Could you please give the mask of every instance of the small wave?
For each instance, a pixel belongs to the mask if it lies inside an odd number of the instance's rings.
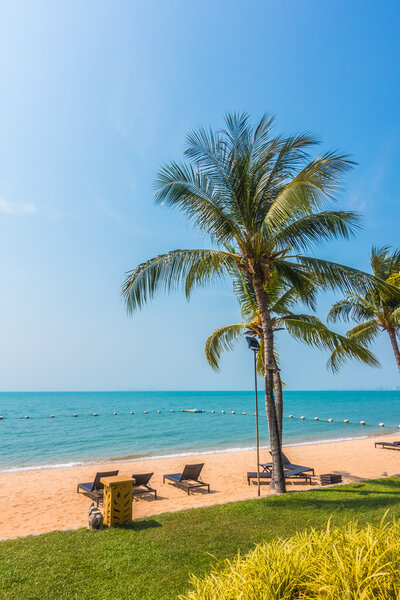
[[[23,472],[28,471],[42,470],[53,469],[70,468],[79,466],[83,466],[91,463],[79,462],[67,462],[69,463],[47,464],[35,466],[27,466],[13,467],[1,470],[0,469],[0,474],[9,473]]]
[[[222,454],[243,452],[256,450],[256,446],[245,446],[240,447],[209,449],[198,451],[192,451],[155,455],[132,455],[120,457],[111,457],[97,460],[52,464],[48,464],[36,466],[13,467],[8,469],[0,470],[0,474],[40,470],[71,468],[81,466],[86,466],[104,464],[115,462],[123,463],[144,461],[151,460],[160,460],[174,458],[183,458],[188,457],[203,456],[211,454]],[[285,448],[290,447],[335,443],[360,439],[368,439],[371,435],[364,435],[362,436],[356,436],[297,442],[287,443],[283,444]],[[267,450],[270,445],[261,445],[260,450]]]

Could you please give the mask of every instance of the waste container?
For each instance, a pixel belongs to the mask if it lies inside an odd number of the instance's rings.
[[[134,479],[121,475],[106,477],[101,478],[101,483],[104,483],[103,514],[104,525],[111,527],[118,525],[125,525],[132,522],[132,496]]]

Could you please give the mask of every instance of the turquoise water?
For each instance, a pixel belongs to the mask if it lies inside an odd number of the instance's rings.
[[[157,456],[199,453],[211,450],[227,450],[253,447],[255,435],[254,392],[64,392],[60,393],[0,393],[0,414],[3,418],[0,422],[0,470],[68,465],[119,458]],[[284,444],[299,443],[367,436],[378,433],[397,431],[400,420],[400,391],[386,392],[285,392]],[[263,397],[259,395],[261,441],[266,446],[268,438]],[[205,410],[202,414],[182,413],[183,408],[195,408]],[[380,422],[386,423],[384,429],[377,427]],[[364,427],[359,424],[362,419],[367,423]],[[331,424],[326,420],[330,418],[335,419]],[[351,421],[347,424],[343,423],[344,418]],[[292,413],[296,418],[287,418]]]

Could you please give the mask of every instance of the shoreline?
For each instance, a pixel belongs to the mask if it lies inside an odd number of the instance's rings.
[[[254,450],[239,450],[235,452],[205,452],[198,461],[204,463],[202,477],[211,487],[211,494],[198,490],[189,496],[183,490],[162,482],[162,474],[180,472],[186,463],[195,462],[193,454],[185,456],[112,461],[53,469],[40,469],[0,474],[0,500],[2,508],[0,515],[0,540],[5,539],[87,526],[88,510],[91,500],[76,491],[77,483],[92,481],[97,471],[119,470],[121,475],[131,476],[136,473],[154,472],[150,485],[157,489],[158,500],[144,497],[134,501],[133,510],[134,518],[147,518],[161,513],[239,501],[257,497],[256,485],[248,485],[246,473],[256,469]],[[374,440],[382,440],[382,435],[347,440],[285,445],[283,449],[293,463],[315,468],[312,489],[319,485],[318,474],[332,472],[342,474],[344,483],[395,475],[400,471],[397,451],[374,449]],[[300,480],[289,480],[287,485],[288,491],[311,489]],[[270,495],[268,483],[261,485],[261,498]],[[269,453],[263,448],[261,452],[261,460],[269,463]],[[397,440],[400,432],[390,436]]]
[[[108,457],[103,459],[83,461],[74,461],[62,463],[10,467],[0,470],[0,475],[14,473],[63,469],[71,469],[76,467],[95,466],[100,464],[125,463],[136,461],[161,460],[173,458],[180,458],[202,456],[212,454],[227,454],[244,452],[256,450],[256,446],[240,446],[229,448],[212,448],[198,451],[176,452],[169,454],[141,455],[136,455],[116,457]],[[346,441],[353,441],[390,435],[400,435],[400,431],[396,428],[391,432],[373,433],[357,436],[341,437],[328,439],[310,440],[300,442],[296,441],[284,444],[284,448],[335,443]],[[270,445],[260,445],[260,450],[268,450]]]

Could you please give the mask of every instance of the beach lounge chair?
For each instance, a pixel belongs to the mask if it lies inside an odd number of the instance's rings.
[[[138,496],[142,496],[142,495],[154,493],[154,499],[157,499],[157,491],[153,488],[148,485],[150,480],[154,473],[147,473],[145,474],[133,474],[132,477],[135,481],[133,488],[133,497]]]
[[[104,477],[109,477],[118,475],[119,471],[112,471],[108,472],[97,472],[93,482],[83,483],[77,484],[77,493],[81,493],[86,496],[95,501],[98,507],[100,501],[102,501],[104,492],[104,486],[101,482],[100,479]]]
[[[314,468],[298,465],[291,463],[287,457],[282,451],[282,457],[284,469],[297,470],[301,470],[304,472],[308,472],[312,474],[314,477],[315,473]],[[266,472],[271,472],[272,470],[272,463],[262,463],[264,464],[260,464],[260,467]]]
[[[208,494],[210,491],[210,485],[206,483],[201,480],[200,475],[204,465],[204,463],[199,464],[193,464],[185,465],[184,469],[182,473],[170,474],[165,474],[163,477],[163,484],[166,480],[170,483],[174,484],[178,487],[185,489],[189,495],[191,490],[193,490],[197,488],[206,487],[208,488]]]
[[[383,442],[375,442],[375,448],[379,446],[383,447],[381,448],[396,450],[400,450],[400,441],[388,442],[387,440],[386,442],[382,441]]]
[[[312,482],[311,476],[301,468],[295,469],[289,469],[284,471],[285,479],[304,479],[307,483],[311,484]],[[272,476],[272,471],[264,471],[259,474],[261,480],[270,480]],[[247,472],[247,480],[249,486],[252,479],[257,479],[257,472]]]

